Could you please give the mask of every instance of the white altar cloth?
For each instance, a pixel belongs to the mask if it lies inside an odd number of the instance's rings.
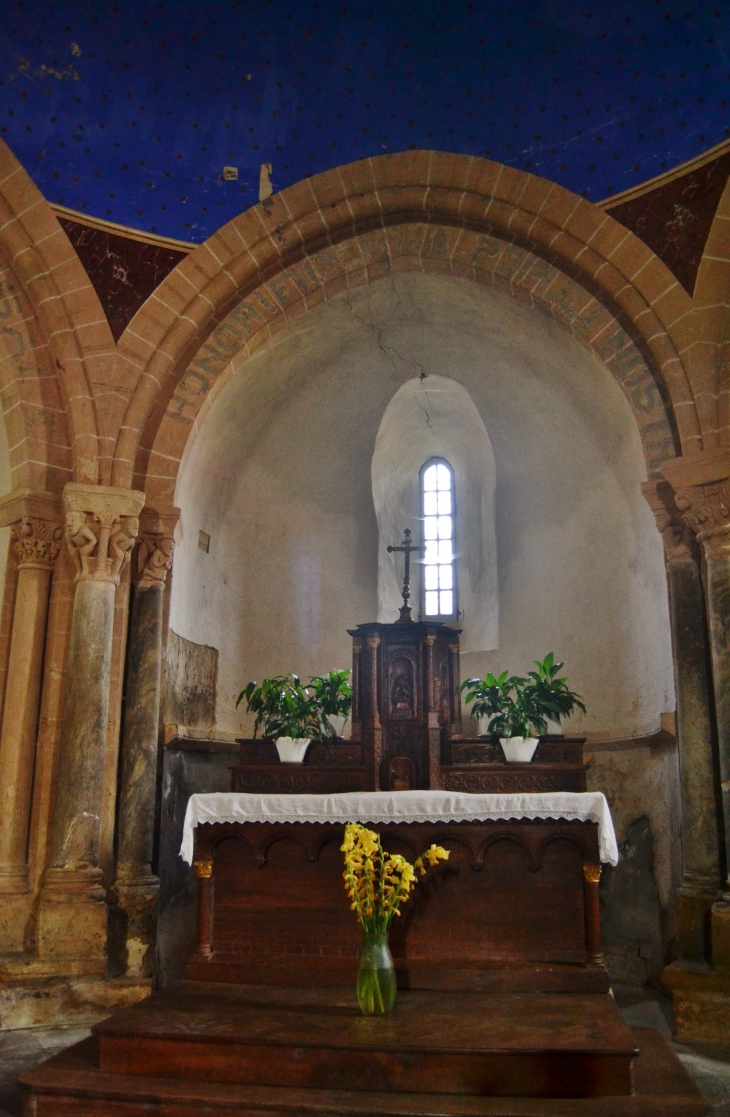
[[[354,792],[334,794],[275,794],[219,793],[193,794],[189,799],[185,816],[180,854],[186,863],[192,864],[194,852],[194,829],[199,824],[228,822],[389,823],[472,821],[523,818],[578,819],[597,823],[600,861],[616,865],[618,861],[618,847],[606,797],[600,792],[570,793],[474,794],[432,790],[414,791]]]

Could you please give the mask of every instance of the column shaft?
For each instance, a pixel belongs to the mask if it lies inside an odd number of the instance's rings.
[[[0,748],[0,952],[11,953],[23,950],[32,901],[28,878],[28,844],[44,651],[51,578],[63,533],[58,521],[59,510],[54,497],[10,494],[0,505],[0,520],[11,523],[15,537],[14,549],[19,559],[7,670]]]
[[[666,563],[676,700],[682,819],[682,882],[677,895],[678,936],[681,955],[690,961],[704,961],[710,954],[710,915],[712,906],[721,892],[721,844],[720,808],[716,793],[716,749],[709,637],[699,549],[692,530],[677,507],[671,485],[665,481],[644,483],[642,489],[655,517],[664,545]]]
[[[123,566],[128,562],[139,527],[137,516],[144,500],[142,493],[96,486],[68,484],[63,496],[67,511],[66,538],[77,568],[77,574],[66,673],[66,690],[59,746],[56,792],[48,862],[43,881],[37,931],[38,951],[44,957],[84,960],[87,973],[104,971],[107,915],[100,863],[101,826],[116,586]]]
[[[50,866],[55,869],[93,871],[94,880],[102,880],[99,865],[100,839],[100,813],[108,710],[115,590],[113,583],[90,580],[78,583],[74,600],[67,669],[67,685],[62,726],[55,806],[50,848]]]
[[[721,881],[719,809],[717,802],[709,647],[701,569],[698,558],[691,555],[684,559],[668,562],[668,578],[674,664],[681,790],[683,882],[678,894],[678,929],[681,953],[686,958],[701,962],[710,952],[709,924],[711,907],[718,898]]]
[[[705,548],[707,568],[707,594],[715,701],[724,834],[725,870],[730,864],[730,537],[713,537]],[[730,879],[724,884],[730,900]]]
[[[163,600],[164,586],[160,583],[148,587],[138,586],[135,591],[130,620],[124,721],[121,748],[121,780],[117,829],[117,873],[114,891],[116,901],[123,915],[123,934],[126,951],[120,963],[127,975],[149,976],[153,973],[156,927],[158,879],[152,871],[160,700]]]
[[[0,747],[0,894],[24,893],[28,891],[27,846],[43,656],[51,571],[50,567],[28,566],[19,568],[10,647]]]

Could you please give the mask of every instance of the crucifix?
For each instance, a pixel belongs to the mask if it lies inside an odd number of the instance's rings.
[[[410,592],[410,556],[411,552],[423,551],[424,547],[411,544],[411,530],[407,528],[404,531],[404,540],[400,546],[388,546],[387,553],[401,552],[405,554],[405,568],[402,594],[403,600],[403,605],[400,609],[399,623],[406,623],[412,621],[411,612],[409,604]]]

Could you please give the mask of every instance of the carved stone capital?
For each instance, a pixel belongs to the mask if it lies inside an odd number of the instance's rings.
[[[34,568],[52,571],[63,541],[64,529],[60,524],[23,516],[20,522],[11,526],[16,539],[15,550],[18,557],[18,569]]]
[[[0,500],[0,526],[10,526],[15,537],[14,548],[18,558],[19,569],[32,568],[52,571],[63,540],[61,498],[52,494],[22,489],[13,491]]]
[[[667,566],[677,562],[696,560],[698,556],[694,531],[688,524],[676,504],[674,491],[668,481],[654,481],[641,484],[642,492],[655,517],[657,528],[663,539]]]
[[[666,462],[662,469],[674,492],[675,504],[704,547],[707,558],[713,558],[730,553],[730,450],[722,448],[689,454]]]
[[[716,557],[730,551],[730,479],[717,483],[676,489],[675,494],[675,501],[685,520],[696,533],[699,540],[703,545],[708,557]]]
[[[128,564],[139,530],[139,515],[145,500],[144,494],[134,490],[70,483],[64,488],[64,506],[66,514],[66,541],[77,568],[76,581],[93,580],[118,584],[122,570]]]
[[[140,540],[137,555],[137,584],[139,589],[145,589],[157,586],[164,588],[168,571],[171,570],[175,544],[171,535],[143,535]]]

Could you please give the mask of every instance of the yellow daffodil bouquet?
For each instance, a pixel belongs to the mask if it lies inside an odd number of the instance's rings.
[[[366,938],[358,975],[357,992],[362,1013],[378,1014],[390,1011],[395,999],[395,972],[387,941],[388,930],[394,916],[400,916],[400,905],[407,900],[417,881],[416,872],[425,875],[428,867],[448,858],[450,852],[434,843],[412,864],[399,854],[390,854],[383,850],[379,835],[359,823],[347,823],[342,847],[345,864],[344,879],[351,906],[365,933]]]

